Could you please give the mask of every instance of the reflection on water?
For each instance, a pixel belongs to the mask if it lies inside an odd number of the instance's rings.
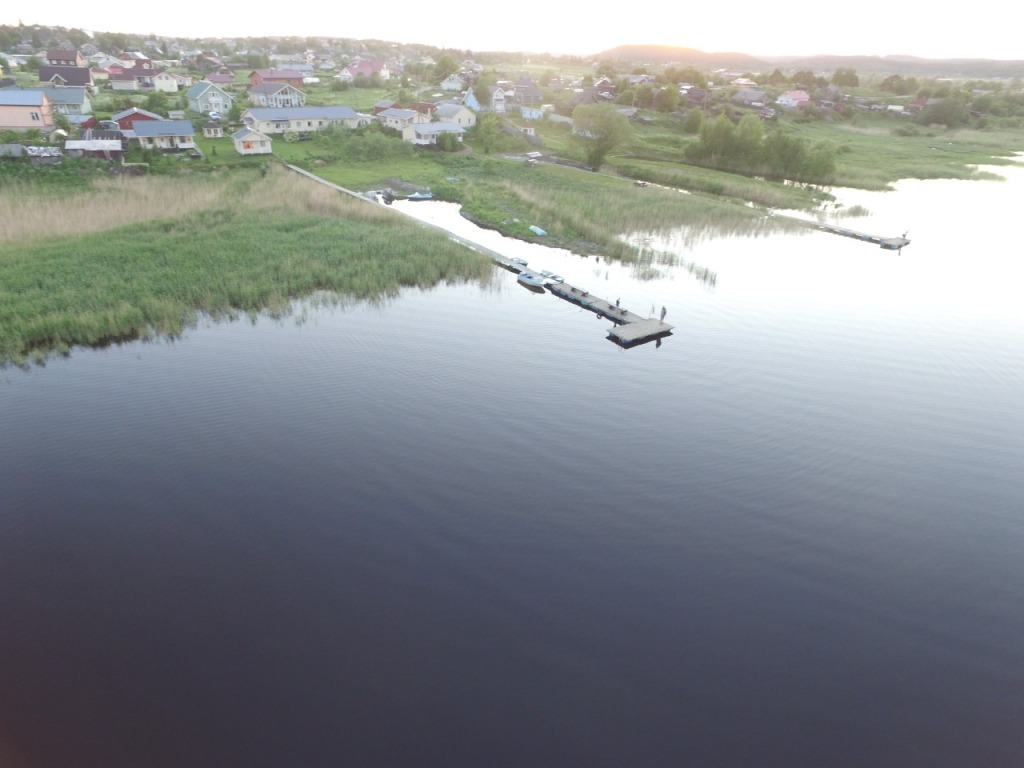
[[[485,242],[635,310],[666,308],[673,338],[627,352],[599,338],[591,312],[519,287],[514,276],[496,268],[490,282],[409,289],[382,304],[307,304],[295,317],[202,325],[167,343],[81,351],[29,372],[3,371],[0,409],[4,432],[0,458],[0,761],[16,766],[353,765],[728,765],[952,768],[1017,766],[1024,746],[1024,535],[1021,265],[1012,248],[1024,176],[1004,183],[921,183],[884,195],[849,195],[872,212],[864,229],[912,228],[915,242],[901,254],[815,231],[650,242],[715,272],[714,288],[651,253],[652,279],[636,280],[634,266],[503,239]],[[459,216],[456,209],[410,203],[423,216]]]

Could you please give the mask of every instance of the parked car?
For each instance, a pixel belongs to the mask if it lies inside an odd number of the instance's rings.
[[[216,121],[220,121],[222,117],[220,113],[215,111],[211,111],[208,116],[212,120]]]

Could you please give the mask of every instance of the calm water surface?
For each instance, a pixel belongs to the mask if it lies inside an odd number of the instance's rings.
[[[500,243],[643,315],[666,309],[676,331],[661,344],[622,350],[604,338],[609,323],[549,295],[532,294],[500,270],[492,282],[407,292],[383,305],[301,309],[296,318],[202,325],[179,340],[83,351],[31,371],[0,370],[0,766],[84,766],[1019,766],[1024,758],[1024,319],[1018,228],[1024,169],[1010,168],[1004,182],[902,182],[892,194],[839,190],[840,199],[873,212],[845,225],[887,236],[908,231],[913,244],[898,254],[816,231],[756,238],[680,235],[658,244],[716,272],[711,286],[678,266],[658,265],[655,280],[596,258]],[[415,204],[411,215],[459,222],[451,207]]]

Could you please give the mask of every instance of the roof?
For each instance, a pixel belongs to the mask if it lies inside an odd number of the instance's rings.
[[[419,114],[416,110],[392,107],[381,111],[378,116],[388,118],[403,119],[407,120],[412,119]]]
[[[194,128],[192,122],[188,120],[162,120],[158,121],[143,121],[135,123],[133,127],[135,136],[149,138],[154,137],[177,136],[194,136]]]
[[[197,98],[211,88],[215,88],[223,94],[228,95],[224,90],[214,83],[205,80],[201,80],[193,85],[186,93],[186,97],[192,99]]]
[[[82,139],[78,140],[66,140],[64,150],[103,151],[122,151],[122,145],[120,140],[100,139]]]
[[[230,136],[234,140],[241,140],[252,137],[257,137],[261,139],[271,140],[269,137],[262,133],[249,128],[243,128]]]
[[[427,135],[445,133],[465,133],[465,129],[456,123],[450,122],[433,122],[431,123],[416,124],[412,126],[417,134],[423,135]]]
[[[44,92],[51,102],[59,104],[70,104],[81,105],[85,103],[86,97],[86,91],[84,87],[78,86],[69,86],[57,87],[50,84],[41,84],[31,87],[18,87],[10,89],[12,90],[34,90]]]
[[[441,117],[453,117],[463,110],[468,110],[468,108],[461,104],[441,103],[436,106],[435,110],[435,114]]]
[[[0,89],[0,106],[42,106],[47,98],[46,94],[42,90]]]
[[[68,85],[83,86],[91,85],[91,70],[87,67],[49,66],[40,66],[39,71],[39,78],[40,82],[49,82],[58,76]]]
[[[303,72],[297,70],[281,69],[258,69],[253,71],[264,79],[300,79],[304,77]]]
[[[134,115],[139,115],[150,118],[150,120],[154,120],[163,121],[164,119],[161,115],[142,109],[135,107],[129,109],[123,110],[111,116],[111,118],[115,123],[126,117]]]
[[[308,106],[306,107],[276,108],[250,108],[245,112],[257,120],[264,121],[301,119],[319,119],[338,120],[353,119],[361,116],[349,106]]]

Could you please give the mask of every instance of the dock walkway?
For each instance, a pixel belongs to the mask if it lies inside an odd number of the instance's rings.
[[[575,304],[613,322],[613,326],[608,331],[608,338],[623,347],[631,347],[669,335],[674,327],[656,318],[646,318],[601,298],[591,295],[588,291],[568,283],[558,277],[547,277],[552,273],[535,270],[522,260],[509,257],[430,222],[426,222],[397,209],[390,209],[422,225],[439,231],[456,241],[487,256],[498,265],[517,274],[525,271],[544,278],[547,290],[557,297]],[[370,200],[366,196],[332,183],[296,166],[286,165],[289,169],[338,191],[363,200]]]

